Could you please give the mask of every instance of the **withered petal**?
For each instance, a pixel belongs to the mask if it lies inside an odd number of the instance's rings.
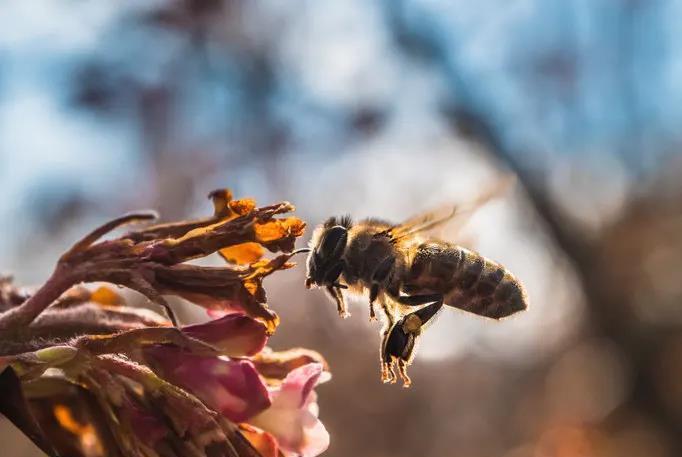
[[[264,250],[262,246],[255,242],[249,242],[224,248],[217,252],[228,262],[241,265],[251,264],[261,259],[264,254]]]
[[[233,357],[241,357],[256,354],[263,348],[267,340],[266,326],[262,323],[242,314],[230,314],[223,317],[200,324],[182,326],[182,332],[196,339],[207,343],[219,350],[222,354]]]
[[[234,200],[228,202],[228,206],[230,210],[239,216],[244,216],[248,214],[254,210],[256,206],[255,200],[250,198],[246,198],[242,199]]]
[[[274,351],[270,348],[266,348],[250,358],[261,375],[269,379],[280,380],[284,379],[292,370],[311,363],[318,363],[322,365],[324,372],[328,372],[329,368],[328,364],[322,355],[313,350],[302,348],[294,348],[282,351]]]

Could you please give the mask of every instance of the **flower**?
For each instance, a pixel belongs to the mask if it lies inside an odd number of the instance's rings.
[[[0,410],[48,454],[93,457],[111,455],[160,457],[176,455],[274,457],[293,453],[312,457],[326,450],[330,438],[317,416],[315,386],[329,377],[326,362],[317,352],[303,349],[275,352],[264,346],[279,324],[279,317],[267,307],[263,279],[270,274],[290,267],[294,241],[303,233],[304,223],[295,217],[275,218],[294,207],[285,202],[258,209],[251,199],[233,200],[228,190],[211,192],[215,214],[209,218],[154,225],[111,240],[97,241],[103,235],[120,224],[150,219],[151,213],[135,213],[118,218],[92,231],[61,257],[51,278],[32,295],[18,290],[7,277],[0,278],[0,355]],[[222,316],[202,323],[178,326],[164,295],[178,295]],[[168,319],[154,311],[131,308],[117,291],[105,285],[91,289],[77,285],[83,282],[107,282],[135,289],[166,309]],[[218,252],[229,264],[219,267],[204,267],[184,262]],[[262,258],[266,250],[280,254],[271,259]]]
[[[252,419],[250,423],[274,436],[279,444],[282,450],[305,457],[314,457],[325,451],[329,445],[329,435],[324,426],[318,418],[319,409],[316,401],[317,395],[313,389],[318,383],[323,372],[323,365],[319,363],[312,363],[297,368],[290,372],[279,386],[271,389],[272,405],[267,409]]]
[[[251,362],[244,360],[231,360],[218,357],[211,357],[195,355],[176,347],[157,345],[143,349],[145,359],[161,377],[195,395],[210,408],[236,423],[245,421],[270,406],[270,399],[265,385]]]

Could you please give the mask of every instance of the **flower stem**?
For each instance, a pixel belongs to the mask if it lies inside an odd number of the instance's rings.
[[[78,282],[75,277],[59,265],[53,273],[37,292],[20,305],[0,314],[0,331],[11,331],[28,325],[50,305],[72,286]]]

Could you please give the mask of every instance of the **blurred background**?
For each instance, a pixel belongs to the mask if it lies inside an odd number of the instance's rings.
[[[498,324],[448,308],[424,336],[411,372],[414,384],[409,390],[380,383],[378,358],[379,324],[368,322],[366,300],[352,302],[350,320],[339,320],[334,306],[321,292],[304,290],[302,266],[273,276],[266,282],[271,306],[282,316],[282,325],[271,342],[275,349],[301,345],[319,350],[330,362],[334,380],[319,389],[321,417],[333,437],[327,456],[600,457],[674,457],[682,455],[682,72],[682,2],[673,0],[439,0],[329,1],[157,0],[151,1],[5,0],[0,11],[0,271],[12,272],[19,284],[44,282],[59,254],[88,229],[121,213],[138,208],[157,208],[166,220],[211,213],[207,192],[226,186],[263,204],[289,199],[312,228],[330,215],[379,216],[397,221],[442,203],[470,201],[502,175],[516,175],[516,185],[508,194],[477,212],[461,234],[448,226],[440,233],[508,266],[526,285],[532,305],[528,311]],[[4,456],[40,455],[10,424],[0,424]],[[201,309],[180,303],[185,321],[206,319]]]

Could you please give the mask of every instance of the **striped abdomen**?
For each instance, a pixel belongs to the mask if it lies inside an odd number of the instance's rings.
[[[527,297],[523,287],[517,279],[501,265],[485,258],[477,253],[444,241],[428,241],[418,247],[403,286],[404,293],[415,294],[427,292],[443,293],[444,304],[462,309],[479,315],[496,319],[502,318],[527,308]]]

